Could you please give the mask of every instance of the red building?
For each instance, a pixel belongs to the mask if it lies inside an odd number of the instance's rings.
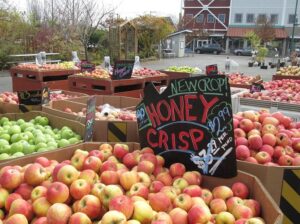
[[[231,0],[184,0],[184,8],[183,6],[184,13],[181,24],[183,29],[190,29],[194,31],[193,37],[188,41],[189,47],[193,49],[207,43],[218,43],[225,48],[225,35],[227,31],[229,22],[230,15],[230,4]]]

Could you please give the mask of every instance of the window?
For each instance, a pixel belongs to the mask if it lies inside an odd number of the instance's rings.
[[[226,15],[224,14],[220,14],[219,13],[218,18],[222,23],[225,23],[225,19]]]
[[[276,14],[271,14],[270,19],[271,23],[273,24],[277,24],[278,22],[278,15]]]
[[[267,19],[266,14],[259,14],[258,17],[257,22],[260,23],[265,23]]]
[[[288,23],[290,24],[294,24],[295,20],[295,15],[294,14],[290,14],[289,16]]]
[[[242,14],[238,13],[239,14],[235,14],[235,21],[234,19],[235,23],[242,23]]]
[[[192,14],[185,14],[185,18],[188,19],[192,19],[194,15]]]
[[[204,19],[204,15],[203,14],[199,14],[196,18],[196,23],[203,23]]]
[[[254,14],[247,14],[247,23],[254,23]]]
[[[210,23],[214,23],[215,21],[215,19],[213,15],[209,14],[207,16],[207,22]]]

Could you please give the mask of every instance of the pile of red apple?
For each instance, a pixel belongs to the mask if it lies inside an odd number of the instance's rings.
[[[73,69],[77,69],[79,68],[75,67],[74,62],[61,62],[63,63],[55,64],[46,64],[42,65],[30,64],[20,64],[17,66],[16,67],[20,69],[33,70],[56,70]]]
[[[19,104],[19,100],[17,94],[12,92],[4,92],[0,94],[0,102],[8,103],[13,104]],[[62,93],[58,93],[54,92],[50,94],[50,99],[51,101],[64,100],[72,98],[75,98],[79,96],[74,95],[70,95]]]
[[[90,224],[94,223],[103,224],[191,224],[226,223],[230,224],[239,223],[249,223],[264,224],[263,219],[258,217],[261,212],[260,203],[253,199],[249,199],[249,189],[243,182],[236,182],[230,187],[224,185],[216,187],[211,190],[199,187],[202,181],[202,175],[195,171],[187,171],[182,163],[173,163],[169,169],[164,168],[164,159],[160,156],[153,154],[153,149],[147,148],[131,152],[126,144],[117,144],[113,147],[108,144],[101,144],[99,148],[89,152],[77,149],[71,158],[60,163],[54,160],[49,160],[44,157],[37,158],[35,162],[24,166],[6,166],[0,170],[0,223],[9,224],[77,224],[82,223]]]
[[[241,73],[233,73],[226,76],[229,78],[229,83],[232,84],[237,84],[250,85],[255,82],[258,81],[259,78],[258,77],[250,76],[245,75]]]
[[[146,68],[141,68],[143,69],[134,70],[133,75],[134,76],[143,76],[141,77],[149,76],[153,76],[162,75],[164,74],[159,71]]]
[[[241,96],[247,98],[251,98],[261,100],[269,100],[273,101],[291,103],[295,104],[299,104],[300,102],[300,80],[293,80],[286,79],[282,80],[278,80],[274,81],[266,82],[263,84],[266,91],[262,92],[249,93],[245,93]]]
[[[235,115],[233,121],[236,146],[236,153],[237,159],[253,163],[271,166],[300,166],[300,122],[293,122],[291,118],[279,112],[272,113],[272,114],[267,111],[262,111],[258,112],[252,111],[247,111],[243,112],[240,112]]]
[[[96,107],[95,119],[98,120],[118,121],[136,121],[136,115],[135,111],[133,111],[125,109],[117,109],[115,108],[110,106],[110,109],[105,109],[108,107],[103,107],[103,105],[101,105]],[[86,115],[87,108],[86,107],[82,108],[82,110],[78,112],[73,112],[71,108],[66,107],[64,111],[65,112],[78,116],[83,117],[87,116]]]

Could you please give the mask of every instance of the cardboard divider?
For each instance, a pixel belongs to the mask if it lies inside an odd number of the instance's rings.
[[[140,103],[140,99],[129,97],[111,96],[101,95],[97,95],[96,98],[96,105],[101,105],[107,103],[115,107],[122,108],[126,108],[133,107],[137,106],[138,103]],[[65,101],[78,102],[76,103],[87,104],[89,97],[89,96],[85,97],[84,97],[68,99]]]
[[[300,166],[266,166],[258,164],[253,164],[248,162],[242,161],[238,161],[238,169],[253,175],[257,177],[261,182],[274,200],[280,207],[284,215],[284,219],[288,218],[289,221],[284,221],[284,223],[297,223],[299,220],[299,212],[300,198],[299,194],[300,190],[300,178],[299,180],[300,172]]]
[[[117,133],[121,130],[118,126],[122,126],[122,133],[125,137],[128,142],[132,141],[137,142],[139,141],[139,137],[137,123],[136,121],[115,121],[95,120],[94,129],[94,141],[111,141],[109,136],[114,136],[112,139],[118,138],[109,128],[109,124],[119,124],[117,126]],[[81,98],[71,99],[60,101],[54,101],[47,105],[43,106],[43,111],[47,113],[62,117],[68,119],[78,121],[83,124],[85,124],[85,117],[80,117],[76,115],[65,112],[63,111],[66,107],[70,108],[72,111],[77,112],[81,111],[82,108],[86,107],[86,103],[89,97],[83,97]],[[107,103],[114,107],[119,108],[131,110],[135,110],[136,105],[141,101],[134,98],[114,96],[96,96],[96,105],[98,106]],[[123,139],[119,138],[120,142]]]
[[[211,189],[217,186],[224,185],[231,187],[232,183],[239,181],[245,183],[249,187],[250,191],[251,198],[255,199],[261,204],[262,212],[262,216],[266,222],[266,224],[278,224],[282,223],[282,214],[280,210],[268,193],[264,188],[261,183],[256,177],[251,175],[244,172],[239,171],[237,176],[233,178],[227,179],[218,178],[214,177],[203,176],[202,182],[204,187]],[[16,165],[23,166],[29,163],[33,163],[38,156],[44,156],[51,160],[52,159],[61,162],[65,160],[69,160],[77,149],[80,149],[88,151],[98,149],[101,143],[99,142],[94,142],[92,143],[85,143],[60,149],[55,151],[52,151],[41,153],[38,155],[34,154],[23,158],[16,159],[12,161],[0,164],[0,168],[11,165]],[[137,143],[129,142],[128,144],[130,151],[136,150],[140,150],[140,145]],[[110,143],[113,145],[116,143]]]
[[[0,115],[0,119],[3,117],[7,117],[8,119],[13,120],[24,119],[25,121],[29,121],[34,118],[38,116],[43,116],[47,117],[49,121],[49,125],[54,128],[58,128],[60,129],[65,126],[66,126],[72,129],[75,133],[80,135],[83,139],[84,138],[85,130],[85,126],[79,122],[77,122],[73,120],[71,120],[56,116],[52,114],[47,113],[38,111],[30,111],[32,112],[22,113],[12,113],[4,114]],[[22,160],[28,157],[34,156],[38,156],[43,153],[35,153],[30,155],[26,155],[22,157],[14,159],[4,160],[0,161],[0,164],[4,163],[7,161]],[[56,150],[54,150],[53,153],[56,153]]]

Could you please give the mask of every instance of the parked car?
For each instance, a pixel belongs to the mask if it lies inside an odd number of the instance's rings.
[[[249,48],[245,48],[241,49],[235,49],[234,52],[235,55],[244,56],[252,56],[253,51],[256,53],[258,53],[253,50],[254,49]]]
[[[219,53],[223,52],[223,50],[220,45],[216,44],[207,44],[209,45],[204,45],[195,49],[195,52],[200,54],[202,53],[206,53],[221,54]]]

